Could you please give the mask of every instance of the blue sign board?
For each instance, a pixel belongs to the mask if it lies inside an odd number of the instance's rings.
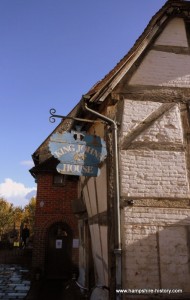
[[[106,145],[105,141],[101,138],[95,135],[87,135],[85,131],[80,131],[78,126],[76,131],[72,130],[71,132],[64,132],[63,134],[55,133],[50,137],[49,148],[52,155],[57,158],[60,162],[57,167],[57,171],[62,174],[74,175],[83,176],[92,176],[94,177],[100,174],[99,164],[105,159],[107,154]]]

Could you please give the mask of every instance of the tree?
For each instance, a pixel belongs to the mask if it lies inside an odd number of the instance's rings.
[[[34,232],[35,215],[36,203],[36,198],[34,197],[32,197],[29,202],[24,208],[22,221],[23,223],[27,223],[29,226],[31,234],[35,233]]]
[[[13,224],[15,229],[20,229],[20,224],[22,223],[23,215],[23,211],[22,207],[14,207],[13,205],[13,213],[12,211],[13,217],[12,216],[13,222]]]
[[[34,198],[31,198],[29,202],[24,208],[15,206],[4,199],[0,197],[0,235],[6,234],[10,234],[12,232],[16,230],[19,233],[21,225],[25,223],[27,223],[31,233],[32,235],[34,231],[35,214],[36,200],[35,196]]]
[[[13,229],[13,205],[7,202],[5,199],[1,198],[0,199],[0,235],[1,235],[7,232],[12,229]]]

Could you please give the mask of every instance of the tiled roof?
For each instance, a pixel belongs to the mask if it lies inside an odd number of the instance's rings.
[[[100,97],[109,89],[109,85],[113,82],[116,77],[127,65],[135,56],[137,51],[141,48],[143,43],[155,28],[160,26],[161,20],[164,16],[167,18],[171,16],[179,15],[183,10],[190,10],[190,1],[178,0],[168,0],[165,4],[152,18],[142,34],[137,40],[134,45],[130,50],[119,62],[104,78],[96,83],[86,94],[90,98],[89,101],[92,102],[98,102]],[[63,131],[64,125],[68,120],[63,120],[55,129],[38,148],[33,155],[33,159],[37,156],[39,151],[45,146],[47,146],[50,137],[54,132],[58,132]],[[78,116],[81,111],[81,105],[82,103],[81,100],[69,114],[69,116]],[[35,164],[39,164],[36,161]]]

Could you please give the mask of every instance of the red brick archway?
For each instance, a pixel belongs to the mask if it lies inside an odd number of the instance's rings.
[[[33,267],[35,272],[35,269],[39,269],[44,273],[45,269],[46,249],[46,248],[48,241],[48,231],[50,227],[54,224],[59,223],[63,223],[68,224],[72,231],[72,235],[73,239],[78,237],[78,232],[77,221],[73,215],[69,216],[52,216],[42,222],[40,220],[40,224],[37,224],[38,222],[36,221],[36,226],[34,243],[33,256]],[[73,249],[72,258],[73,264],[77,264],[78,262],[78,251],[75,250],[77,249]]]
[[[56,223],[61,222],[68,224],[72,230],[73,234],[73,238],[78,238],[78,223],[76,218],[73,213],[71,204],[72,200],[77,198],[78,188],[76,181],[72,176],[66,178],[66,180],[63,185],[58,186],[54,184],[54,173],[48,173],[44,172],[37,175],[37,201],[36,205],[35,226],[34,240],[33,259],[33,266],[34,270],[39,269],[44,273],[46,248],[47,244],[48,230],[52,225]],[[72,259],[73,263],[78,264],[78,249],[73,249],[72,254]]]

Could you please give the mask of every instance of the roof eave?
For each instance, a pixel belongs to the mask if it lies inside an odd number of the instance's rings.
[[[98,82],[96,86],[87,93],[87,94],[92,96],[89,102],[97,102],[102,103],[113,90],[123,77],[127,73],[147,47],[155,36],[155,35],[163,24],[165,22],[172,16],[170,15],[176,14],[176,15],[180,12],[179,9],[190,9],[190,2],[177,0],[173,1],[169,0],[152,18],[144,31],[135,43],[134,45],[125,57],[121,61],[119,64],[119,69],[116,65],[115,70],[117,71],[113,72],[114,68],[105,76],[105,78]],[[113,71],[112,76],[108,76],[112,73]],[[102,84],[105,80],[105,82],[102,86]],[[106,76],[108,79],[106,80]],[[100,88],[97,87],[100,86]]]

